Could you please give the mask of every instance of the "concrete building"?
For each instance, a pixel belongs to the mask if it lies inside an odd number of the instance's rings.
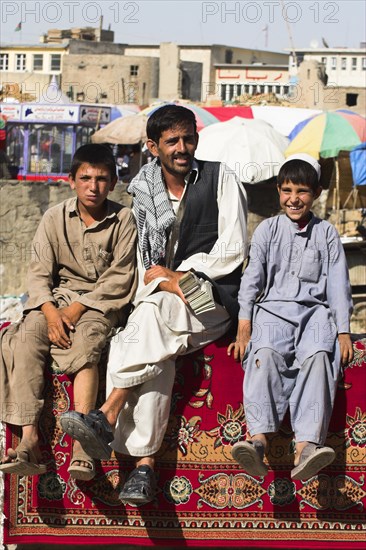
[[[274,94],[278,96],[283,97],[288,94],[289,87],[288,64],[279,65],[262,63],[264,64],[259,64],[246,65],[238,64],[233,65],[225,64],[215,64],[216,95],[223,101],[227,102],[234,101],[244,96],[254,96],[257,94]]]
[[[107,42],[98,43],[75,40],[71,40],[69,44],[69,56],[65,58],[62,77],[62,90],[66,93],[75,101],[108,103],[112,104],[135,103],[142,105],[149,103],[151,98],[158,97],[159,83],[159,58],[142,57],[132,56],[126,57],[125,52],[126,45]]]
[[[259,67],[263,65],[272,65],[278,77],[277,67],[281,67],[283,78],[281,84],[288,83],[288,54],[247,48],[231,47],[217,44],[209,45],[184,45],[172,44],[167,49],[162,43],[160,46],[148,45],[127,45],[125,51],[125,56],[141,56],[156,57],[160,59],[160,80],[159,99],[182,98],[197,101],[206,101],[209,96],[231,100],[236,95],[237,88],[232,92],[232,88],[224,88],[225,84],[240,86],[258,83],[245,77],[245,68]],[[168,65],[169,54],[179,60],[179,68],[174,78],[176,92],[172,97],[172,89],[167,94],[163,82],[169,78],[165,76],[165,71]],[[227,69],[233,69],[237,75],[237,65],[242,70],[237,78],[227,73],[228,78],[224,81],[221,77]],[[254,86],[251,90],[256,93]]]
[[[255,94],[263,89],[284,91],[287,79],[288,54],[247,48],[230,47],[223,45],[181,45],[173,43],[163,43],[159,45],[144,44],[140,45],[115,44],[113,31],[102,29],[101,25],[97,28],[53,29],[41,37],[41,45],[2,45],[0,53],[0,67],[2,74],[2,84],[10,86],[15,83],[24,93],[31,94],[38,100],[53,75],[57,76],[63,92],[75,101],[86,102],[125,103],[130,102],[144,105],[158,98],[163,100],[188,99],[195,101],[206,101],[209,96],[230,101],[243,91]],[[269,70],[271,74],[262,87],[258,84]],[[233,79],[232,69],[239,74],[238,80]],[[281,72],[280,81],[275,80]],[[255,73],[249,73],[255,66]]]
[[[206,102],[208,98],[215,98],[220,101],[232,102],[243,96],[249,98],[258,94],[274,94],[278,97],[290,99],[294,105],[301,107],[330,109],[350,107],[360,112],[365,111],[366,51],[364,47],[358,49],[336,48],[300,48],[291,54],[216,44],[210,45],[186,45],[171,43],[151,44],[115,44],[113,30],[103,30],[101,25],[97,28],[53,29],[41,37],[42,43],[37,45],[2,45],[0,53],[0,68],[2,76],[2,85],[11,90],[11,85],[16,85],[24,92],[39,98],[53,75],[57,76],[63,92],[75,101],[120,104],[129,102],[144,105],[154,100],[187,99]]]
[[[289,59],[289,70],[294,99],[298,106],[311,108],[334,109],[350,107],[361,114],[365,114],[366,110],[366,48],[363,42],[360,48],[300,48],[291,53]]]
[[[321,64],[328,76],[328,85],[333,85],[339,87],[345,87],[349,86],[356,87],[365,87],[366,81],[366,48],[363,43],[359,49],[343,48],[301,48],[295,50],[297,63],[298,65],[303,61],[315,61]],[[292,53],[290,56],[290,64],[294,64],[294,57]]]
[[[8,90],[9,95],[12,95],[12,91],[16,88],[23,94],[35,99],[39,98],[47,87],[52,77],[55,76],[60,79],[63,69],[64,59],[69,53],[69,43],[68,41],[43,45],[45,44],[26,44],[22,45],[6,44],[1,45],[0,54],[0,67],[1,83],[2,89]]]

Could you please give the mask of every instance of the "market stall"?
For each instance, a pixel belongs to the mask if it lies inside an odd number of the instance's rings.
[[[72,157],[76,149],[83,144],[90,142],[91,136],[101,126],[110,122],[111,118],[111,110],[109,106],[85,104],[35,103],[0,103],[0,113],[6,116],[7,121],[6,130],[6,144],[5,151],[10,163],[14,168],[17,179],[37,180],[48,179],[60,179],[68,174]]]

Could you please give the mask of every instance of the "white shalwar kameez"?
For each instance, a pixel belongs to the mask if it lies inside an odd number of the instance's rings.
[[[156,279],[147,285],[143,284],[144,270],[139,249],[138,261],[139,285],[134,304],[135,308],[129,318],[127,326],[112,339],[108,365],[107,382],[107,393],[113,388],[135,387],[119,417],[112,446],[116,451],[137,457],[153,455],[159,450],[165,433],[169,415],[171,396],[175,375],[175,361],[177,357],[201,348],[223,335],[228,330],[231,321],[227,312],[221,305],[216,304],[216,309],[197,316],[177,295],[163,291],[154,292],[163,278]],[[217,201],[219,211],[218,238],[210,253],[198,253],[185,260],[178,266],[177,271],[188,271],[192,269],[203,272],[214,281],[232,272],[243,262],[246,252],[246,200],[245,191],[232,172],[224,165],[220,165]],[[170,194],[173,209],[176,213],[181,202]]]

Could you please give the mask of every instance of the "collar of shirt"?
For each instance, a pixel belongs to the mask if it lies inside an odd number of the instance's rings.
[[[314,215],[311,211],[309,214],[309,219],[308,223],[304,226],[300,227],[298,223],[293,221],[285,214],[284,214],[289,225],[293,228],[294,228],[295,232],[299,234],[306,234],[309,228],[313,225],[314,221]]]
[[[194,160],[193,158],[192,169],[189,173],[188,173],[184,179],[185,184],[183,193],[180,199],[177,199],[176,195],[172,195],[168,189],[168,196],[170,201],[175,202],[180,202],[182,199],[186,191],[188,183],[189,184],[190,183],[194,185],[196,182],[198,178],[199,172],[199,167],[198,163],[195,158]]]
[[[187,186],[189,184],[195,184],[198,178],[199,174],[199,165],[196,159],[194,159],[192,164],[192,168],[190,172],[186,175],[185,180],[185,185],[183,193],[180,199],[179,199],[167,190],[169,200],[172,204],[174,212],[176,213],[178,206],[186,192]]]
[[[196,159],[194,159],[192,164],[192,168],[188,175],[185,177],[186,184],[189,183],[195,184],[198,178],[199,174],[199,165]]]
[[[79,213],[77,205],[77,197],[72,197],[74,198],[70,199],[69,203],[66,208],[67,212],[69,213],[70,217],[75,216],[79,216]],[[105,217],[100,221],[103,221],[108,218],[112,218],[116,216],[116,212],[112,209],[111,204],[111,203],[107,198],[107,213]]]

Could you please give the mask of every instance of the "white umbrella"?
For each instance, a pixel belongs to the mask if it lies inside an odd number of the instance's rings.
[[[256,183],[269,179],[278,174],[281,164],[285,161],[284,152],[288,145],[289,140],[277,131],[269,124],[261,120],[235,117],[227,121],[210,125],[199,132],[199,142],[196,152],[197,159],[225,162],[237,175],[242,183]]]
[[[146,140],[146,128],[147,116],[143,114],[135,114],[137,115],[126,116],[118,118],[93,134],[91,138],[93,143],[125,144],[135,144]]]
[[[261,119],[274,126],[272,127],[285,136],[288,136],[298,123],[315,115],[322,113],[322,110],[290,107],[276,106],[251,106],[254,119]]]

